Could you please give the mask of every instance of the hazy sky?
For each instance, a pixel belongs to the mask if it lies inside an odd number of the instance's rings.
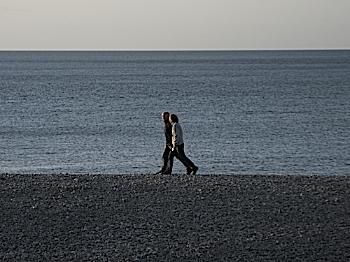
[[[0,50],[17,49],[100,49],[104,50],[165,49],[300,49],[339,48],[350,49],[350,0],[0,0]]]

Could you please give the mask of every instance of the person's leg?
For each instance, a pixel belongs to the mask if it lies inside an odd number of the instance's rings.
[[[167,146],[165,146],[164,151],[162,157],[162,164],[161,171],[159,172],[164,173],[167,171],[168,171],[169,167],[169,160],[171,152],[171,149]],[[172,165],[171,166],[172,168]]]
[[[177,158],[181,161],[186,168],[187,170],[187,174],[190,174],[191,172],[195,172],[199,169],[194,164],[185,154],[184,149],[184,145],[177,145],[175,149]]]
[[[163,171],[162,174],[169,174],[169,176],[172,172],[173,164],[174,155],[170,148],[169,147],[169,152],[167,156],[167,162]]]
[[[173,163],[174,157],[174,153],[170,150],[168,161],[167,167],[165,171],[164,170],[164,174],[172,174]]]

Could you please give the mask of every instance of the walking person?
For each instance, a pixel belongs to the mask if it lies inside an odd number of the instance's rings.
[[[162,118],[164,123],[164,131],[166,142],[162,157],[162,166],[160,171],[155,174],[169,174],[169,176],[172,172],[173,163],[172,148],[172,126],[169,119],[171,113],[167,112],[163,112],[162,114]]]
[[[177,116],[175,114],[171,114],[170,117],[170,122],[172,126],[172,155],[171,153],[170,158],[171,160],[174,156],[181,161],[183,165],[187,168],[187,174],[190,174],[195,175],[198,170],[198,168],[185,154],[184,150],[184,146],[183,133],[181,125],[179,124],[179,120]]]

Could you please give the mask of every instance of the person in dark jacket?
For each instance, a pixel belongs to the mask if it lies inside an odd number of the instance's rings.
[[[164,124],[164,131],[166,142],[162,157],[162,165],[161,170],[156,174],[171,174],[172,172],[173,163],[172,148],[172,126],[169,120],[170,114],[169,112],[164,112],[162,113],[162,117]]]

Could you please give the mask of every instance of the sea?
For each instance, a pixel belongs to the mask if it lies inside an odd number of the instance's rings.
[[[33,51],[0,51],[0,173],[26,174],[153,174],[160,170],[161,160],[165,142],[161,112],[166,111],[176,114],[183,129],[186,155],[199,167],[198,175],[234,175],[245,174],[262,175],[266,174],[289,175],[350,175],[350,50],[276,51]],[[185,174],[186,168],[175,158],[173,174]]]

